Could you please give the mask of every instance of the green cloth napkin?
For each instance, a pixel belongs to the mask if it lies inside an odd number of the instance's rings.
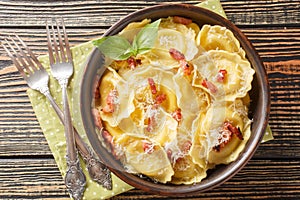
[[[67,166],[66,163],[66,145],[63,126],[52,107],[45,97],[37,91],[28,88],[27,92],[38,120],[51,151],[52,152],[58,167],[63,177],[65,176]],[[79,108],[79,90],[78,81],[81,74],[80,72],[83,68],[89,54],[93,48],[91,41],[72,48],[72,52],[74,65],[74,74],[69,83],[68,90],[68,94],[73,124],[86,143],[90,144],[86,136],[81,120]],[[107,190],[97,183],[90,179],[86,166],[81,158],[80,162],[87,179],[86,189],[84,193],[83,200],[92,200],[105,199],[129,190],[133,188],[133,187],[125,183],[112,174],[113,190]],[[62,108],[61,90],[57,81],[51,76],[50,77],[49,85],[51,94],[59,106]],[[39,57],[39,59],[50,75],[48,55]]]
[[[28,88],[27,92],[34,110],[50,149],[54,157],[58,167],[63,177],[65,176],[66,170],[66,146],[63,126],[52,107],[45,97],[37,91]],[[81,71],[85,65],[88,57],[93,48],[93,44],[90,41],[76,46],[72,48],[72,52],[74,65],[74,73],[69,83],[68,90],[68,94],[73,124],[86,143],[89,144],[89,142],[84,131],[79,109],[79,87]],[[111,191],[104,188],[100,185],[90,179],[85,164],[81,158],[81,165],[87,178],[87,182],[86,189],[84,193],[83,200],[91,200],[106,199],[126,191],[133,189],[133,187],[125,183],[113,174],[112,173],[113,189]],[[196,5],[211,10],[225,17],[226,16],[219,0],[206,0]],[[57,81],[50,75],[49,85],[50,91],[55,100],[62,109],[61,89]],[[51,75],[49,64],[48,55],[39,56],[39,59],[48,72]],[[272,140],[272,134],[269,127],[264,141]]]

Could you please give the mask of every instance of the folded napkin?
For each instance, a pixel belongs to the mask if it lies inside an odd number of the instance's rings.
[[[28,89],[27,92],[32,104],[33,108],[49,146],[51,151],[52,152],[58,167],[63,177],[65,177],[67,167],[66,162],[66,145],[63,126],[52,107],[45,97],[35,90]],[[68,90],[68,94],[73,124],[86,143],[89,144],[89,142],[84,131],[80,116],[79,105],[79,89],[78,82],[80,75],[80,71],[84,66],[88,56],[94,47],[90,42],[72,47],[72,51],[74,66],[74,73],[69,83]],[[112,174],[113,190],[107,190],[90,178],[85,164],[81,158],[80,162],[87,179],[86,189],[84,193],[83,200],[88,200],[105,199],[129,190],[133,188],[133,187],[125,183]],[[56,80],[51,75],[50,77],[49,85],[51,94],[59,106],[62,108],[61,88]],[[51,74],[49,64],[48,56],[40,56],[39,59],[48,72]]]
[[[65,176],[67,166],[65,158],[66,156],[66,145],[63,126],[52,107],[45,97],[37,91],[28,88],[27,92],[34,110],[50,149],[54,157],[58,167],[63,177]],[[76,46],[71,49],[72,51],[74,66],[74,73],[69,83],[68,90],[68,94],[73,124],[86,143],[89,144],[89,142],[84,131],[79,109],[79,83],[81,72],[86,62],[88,57],[94,46],[90,41]],[[85,164],[81,158],[81,165],[85,174],[87,179],[87,183],[83,198],[87,200],[106,199],[126,191],[133,189],[133,187],[125,183],[113,174],[112,173],[113,190],[108,190],[90,179]],[[211,10],[225,17],[226,17],[223,9],[219,0],[206,0],[196,5]],[[50,86],[50,91],[58,105],[62,108],[61,88],[56,80],[50,75],[49,88]],[[48,55],[39,56],[39,59],[48,72],[51,75],[49,64]],[[272,139],[272,134],[270,129],[268,128],[264,141]]]

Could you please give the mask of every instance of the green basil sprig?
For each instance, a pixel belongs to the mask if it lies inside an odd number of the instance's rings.
[[[158,28],[161,20],[160,19],[148,24],[142,28],[134,38],[132,44],[126,39],[124,37],[117,35],[104,37],[93,41],[92,42],[104,55],[112,59],[117,60],[125,60],[132,56],[135,56],[139,54],[143,54],[147,52],[153,48],[158,31]]]

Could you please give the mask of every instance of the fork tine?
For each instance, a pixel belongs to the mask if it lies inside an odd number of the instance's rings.
[[[66,32],[65,25],[63,18],[61,18],[63,31],[65,43],[67,58],[68,56],[68,62],[72,62],[72,56],[69,43],[68,37]]]
[[[23,69],[18,61],[14,56],[3,43],[2,46],[4,48],[8,55],[10,57],[14,64],[17,68],[18,70],[25,80],[26,80],[27,77],[24,71],[24,69]],[[5,40],[7,44],[18,58],[19,58],[19,55],[6,39]],[[21,58],[20,60],[22,60]]]
[[[52,39],[54,40],[52,40],[54,47],[55,55],[56,59],[56,63],[59,62],[60,58],[59,57],[59,53],[58,48],[56,35],[54,29],[53,20],[51,25],[52,31],[52,37],[53,35]]]
[[[12,42],[13,42],[17,49],[18,49],[19,53],[17,53],[17,51],[13,48],[11,44],[9,42],[8,45],[9,45],[11,49],[14,53],[18,60],[20,61],[22,70],[24,71],[24,68],[26,72],[26,73],[24,74],[26,75],[27,72],[27,74],[32,74],[32,70],[29,68],[29,64],[33,65],[31,61],[27,56],[26,54],[15,41],[13,38],[9,37]],[[27,63],[25,61],[26,59]]]
[[[57,30],[57,34],[59,42],[61,56],[62,62],[66,62],[66,59],[64,51],[64,47],[61,35],[60,31],[61,33],[57,19],[55,19]]]
[[[52,65],[56,62],[59,62],[60,58],[59,57],[58,48],[56,40],[56,35],[54,29],[53,22],[51,22],[51,31],[49,28],[48,21],[46,21],[47,38],[47,43],[49,54],[49,60],[51,65]],[[55,53],[55,57],[54,59],[54,55]],[[51,34],[52,31],[52,36]],[[52,45],[53,43],[53,47]],[[54,50],[53,48],[54,46]]]
[[[47,43],[49,55],[50,66],[51,64],[52,66],[54,62],[54,58],[53,51],[51,43],[52,43],[51,40],[51,34],[49,29],[48,20],[46,20],[46,25],[47,39]]]
[[[14,60],[19,61],[18,63],[22,69],[23,70],[24,70],[23,67],[26,69],[26,73],[28,71],[28,73],[31,73],[29,69],[29,71],[24,67],[28,65],[27,64],[24,59],[20,54],[21,53],[17,53],[17,52],[13,46],[6,40],[7,43],[10,48],[13,52],[17,58],[17,59]],[[9,38],[11,41],[12,42],[16,45],[17,45],[15,41],[10,37]]]
[[[29,66],[31,66],[33,70],[38,70],[32,61],[26,54],[20,46],[11,38],[11,39],[19,51],[22,56],[22,58],[26,60],[29,65],[28,65],[24,62],[21,61],[23,65],[23,66],[26,70],[26,72],[31,73],[32,73],[32,71]]]
[[[40,62],[37,58],[29,48],[17,34],[16,37],[21,43],[26,50],[29,54],[31,58],[36,64],[39,68],[41,70],[45,69],[44,68]],[[35,66],[34,64],[33,66]]]

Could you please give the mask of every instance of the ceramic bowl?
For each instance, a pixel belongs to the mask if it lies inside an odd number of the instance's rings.
[[[218,166],[214,169],[209,171],[208,176],[201,182],[189,185],[179,185],[155,183],[149,179],[142,178],[129,173],[124,172],[122,165],[102,145],[99,139],[99,131],[95,126],[94,119],[92,114],[95,83],[99,80],[99,76],[103,73],[105,69],[103,65],[104,60],[103,56],[97,48],[93,50],[85,67],[80,90],[80,102],[82,119],[87,136],[93,148],[99,157],[111,170],[114,174],[127,183],[135,187],[145,191],[161,195],[176,196],[184,196],[209,190],[223,183],[229,179],[242,169],[254,154],[260,143],[265,131],[267,125],[270,106],[270,95],[267,77],[265,70],[260,58],[251,43],[243,33],[232,23],[228,20],[208,10],[196,6],[180,4],[170,4],[168,5],[159,5],[143,9],[133,13],[120,20],[105,32],[104,36],[117,34],[129,23],[142,20],[146,18],[155,19],[176,15],[192,19],[195,22],[200,26],[204,24],[219,25],[223,26],[231,30],[240,43],[246,53],[247,57],[255,71],[254,79],[252,83],[252,89],[250,92],[251,104],[249,117],[253,120],[251,136],[244,149],[240,154],[237,160],[227,165],[222,165]]]

